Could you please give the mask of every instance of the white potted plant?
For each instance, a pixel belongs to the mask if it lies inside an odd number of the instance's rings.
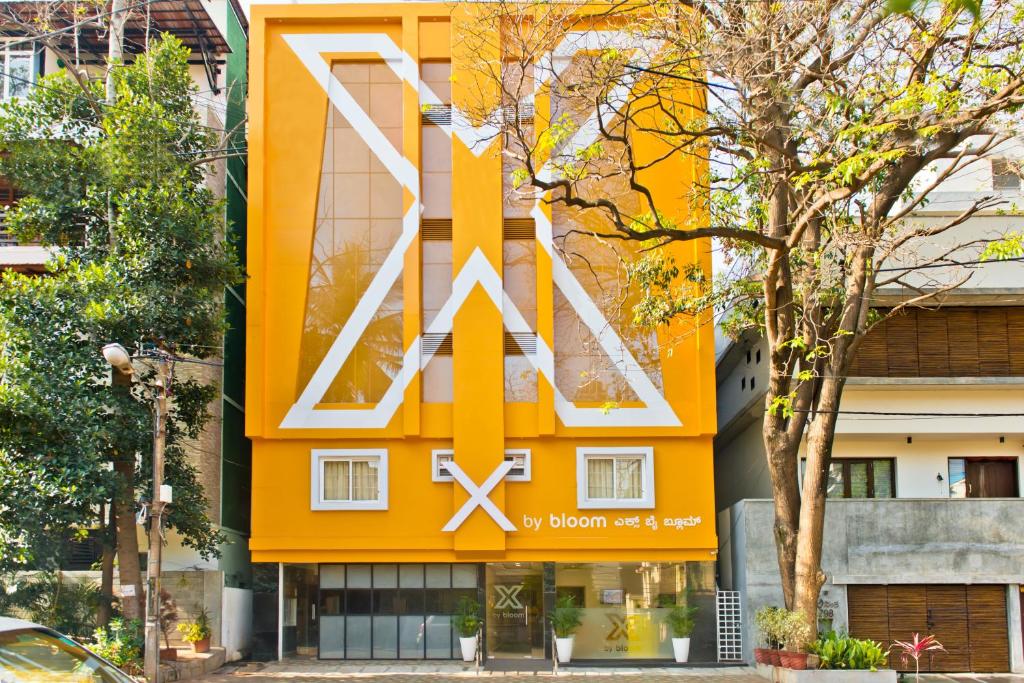
[[[573,595],[564,595],[556,600],[555,608],[549,617],[555,636],[556,653],[560,663],[567,663],[571,660],[575,630],[582,624],[582,609],[574,604]]]
[[[476,656],[478,636],[481,620],[479,615],[480,607],[477,602],[463,595],[458,604],[457,611],[452,618],[453,625],[459,634],[460,646],[464,662],[473,662]]]
[[[698,608],[694,606],[683,606],[679,605],[672,609],[667,616],[666,620],[672,633],[672,643],[674,656],[677,663],[687,663],[690,645],[690,637],[693,631],[695,623],[694,618]]]

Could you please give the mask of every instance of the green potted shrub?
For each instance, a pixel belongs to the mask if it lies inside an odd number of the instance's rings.
[[[201,608],[192,621],[182,622],[177,625],[177,629],[181,634],[184,641],[191,644],[195,653],[204,653],[209,651],[211,634],[208,614],[205,608]]]
[[[477,637],[481,623],[479,603],[463,595],[459,601],[455,613],[452,618],[452,622],[459,635],[460,645],[463,661],[468,662],[475,661],[477,646]]]
[[[778,648],[780,640],[781,623],[786,610],[773,606],[764,606],[755,613],[754,621],[760,636],[760,642],[766,646],[754,649],[755,661],[759,663],[773,665],[781,665]]]
[[[780,621],[779,635],[783,648],[779,653],[781,664],[787,668],[798,670],[803,670],[807,668],[807,661],[808,653],[804,650],[810,637],[810,627],[802,613],[794,611],[784,611]]]
[[[582,609],[574,604],[574,596],[566,594],[556,599],[555,607],[549,619],[555,634],[555,640],[557,656],[560,663],[567,663],[571,660],[575,630],[582,624]]]
[[[684,663],[688,661],[688,657],[690,645],[690,640],[695,624],[695,615],[698,610],[697,606],[684,606],[680,605],[673,608],[665,618],[672,633],[672,643],[674,656],[677,663]]]

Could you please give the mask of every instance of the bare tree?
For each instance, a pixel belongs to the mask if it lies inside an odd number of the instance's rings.
[[[477,7],[479,22],[462,27],[454,42],[476,58],[464,60],[476,79],[491,84],[458,115],[497,132],[518,195],[601,219],[574,229],[606,240],[639,241],[643,254],[630,265],[630,276],[648,294],[632,310],[635,323],[653,325],[718,307],[729,330],[758,329],[768,343],[770,371],[763,434],[774,496],[776,541],[785,603],[815,625],[818,594],[826,578],[821,569],[825,500],[832,445],[846,375],[859,346],[873,324],[910,306],[934,305],[971,275],[953,265],[985,252],[986,239],[958,238],[967,219],[999,203],[997,193],[974,200],[948,219],[923,225],[913,218],[937,186],[981,161],[1017,134],[1024,84],[1022,6],[1019,0],[929,3],[914,13],[895,12],[885,0],[711,0],[545,3],[502,0]],[[716,238],[725,249],[730,272],[715,280],[695,266],[675,263],[663,247],[671,242]],[[680,159],[705,170],[697,182],[667,195],[652,188],[650,178],[678,167]],[[884,312],[871,306],[878,289],[896,287],[905,295]],[[801,494],[798,473],[801,442],[806,442],[806,467]],[[672,212],[682,195],[692,210]]]

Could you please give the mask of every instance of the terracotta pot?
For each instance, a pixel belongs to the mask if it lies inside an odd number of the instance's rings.
[[[768,663],[775,666],[780,666],[782,665],[780,653],[780,650],[773,648],[767,650]]]
[[[173,648],[160,648],[160,659],[166,661],[177,661],[177,649]]]
[[[767,649],[763,648],[754,648],[754,658],[756,663],[765,664],[769,664],[769,656],[767,653]]]
[[[807,667],[807,653],[786,651],[781,651],[780,654],[782,665],[789,669],[798,670],[805,670]]]
[[[209,651],[210,647],[210,638],[208,637],[201,640],[192,643],[193,653],[205,653]]]

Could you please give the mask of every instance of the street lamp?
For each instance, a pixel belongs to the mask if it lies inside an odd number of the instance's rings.
[[[169,356],[161,351],[145,355],[155,361],[157,375],[151,383],[155,423],[153,449],[152,500],[150,508],[149,550],[148,555],[145,636],[145,654],[144,671],[149,683],[159,683],[159,589],[159,584],[161,569],[163,509],[171,500],[170,486],[163,485],[164,465],[164,450],[166,434],[167,402],[171,379]],[[102,355],[113,368],[125,376],[133,375],[132,357],[120,343],[109,343],[102,348]]]

